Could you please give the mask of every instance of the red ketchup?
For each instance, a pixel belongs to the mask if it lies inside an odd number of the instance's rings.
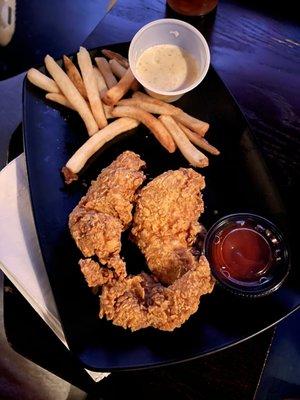
[[[258,282],[264,274],[268,272],[273,260],[271,248],[266,239],[256,230],[250,224],[247,227],[247,221],[243,221],[243,225],[239,227],[233,224],[220,231],[214,238],[211,244],[211,258],[216,272],[221,274],[229,280],[247,282]]]
[[[246,213],[230,214],[222,218],[213,225],[208,231],[204,241],[204,253],[210,264],[211,270],[213,275],[222,287],[237,295],[255,298],[271,294],[281,286],[288,274],[290,267],[290,259],[287,244],[283,235],[279,229],[270,221],[263,217],[254,214]]]

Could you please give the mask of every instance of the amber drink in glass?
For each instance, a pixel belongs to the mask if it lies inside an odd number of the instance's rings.
[[[176,12],[184,15],[191,16],[201,16],[209,13],[210,12],[217,6],[218,0],[167,0],[168,5]]]

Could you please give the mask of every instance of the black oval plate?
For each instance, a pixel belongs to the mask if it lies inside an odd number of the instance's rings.
[[[292,275],[277,292],[268,297],[249,301],[233,297],[217,286],[212,294],[202,298],[199,310],[180,328],[171,333],[148,329],[132,333],[98,318],[98,298],[91,293],[84,281],[77,264],[80,254],[70,236],[67,224],[69,214],[86,190],[91,180],[121,152],[128,149],[135,151],[147,162],[147,175],[151,178],[167,170],[189,166],[180,153],[169,154],[160,146],[148,130],[141,126],[108,145],[93,158],[83,173],[80,182],[68,187],[64,186],[60,170],[74,152],[87,138],[86,131],[79,117],[72,112],[49,103],[44,98],[44,93],[25,80],[24,89],[24,139],[32,203],[36,227],[43,256],[67,340],[71,350],[88,369],[105,371],[156,366],[190,359],[214,352],[239,342],[263,330],[282,319],[298,307],[300,303],[299,283],[296,276],[300,272],[293,268]],[[201,221],[209,228],[219,217],[236,212],[253,212],[264,216],[276,223],[288,234],[288,216],[247,124],[234,100],[214,70],[210,68],[207,76],[200,86],[175,103],[191,114],[211,123],[208,139],[222,151],[219,157],[210,156],[210,167],[199,171],[205,175],[207,187],[204,192],[206,211]],[[122,253],[126,257],[129,270],[134,273],[146,268],[143,258],[137,249],[127,240],[125,232]],[[128,43],[108,47],[126,55],[128,50]],[[100,49],[91,50],[92,56],[100,53]]]

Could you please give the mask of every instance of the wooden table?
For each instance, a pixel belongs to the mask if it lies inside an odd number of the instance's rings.
[[[237,2],[225,0],[220,2],[217,12],[203,18],[185,19],[202,31],[210,44],[213,64],[239,103],[260,143],[267,163],[271,169],[287,206],[295,211],[295,216],[299,216],[298,207],[299,202],[298,187],[300,180],[300,159],[299,112],[300,108],[299,89],[300,33],[294,18],[295,10],[276,9],[276,5],[267,6],[268,1],[256,2],[252,1],[248,4],[244,1]],[[105,382],[101,383],[101,393],[104,399],[114,398],[112,394],[144,399],[170,397],[174,399],[252,399],[273,333],[273,329],[242,344],[214,355],[190,363],[148,371],[112,374]],[[96,47],[100,45],[130,40],[136,31],[146,23],[156,19],[175,15],[167,9],[163,0],[119,0],[117,5],[85,41],[86,47]],[[8,300],[10,306],[18,309],[20,321],[15,322],[15,329],[22,325],[22,320],[34,319],[32,325],[26,323],[25,337],[32,337],[36,342],[34,353],[38,362],[47,365],[42,359],[51,355],[43,356],[43,344],[36,330],[40,322],[34,317],[24,301],[11,294]],[[70,370],[66,372],[67,366],[72,364],[72,359],[65,363],[65,372],[61,369],[56,372],[75,382],[81,378]],[[57,353],[53,350],[53,360],[48,358],[48,367],[55,370],[55,358],[59,356],[61,349],[57,349]],[[26,348],[26,344],[19,341],[19,349],[30,356],[31,349]],[[82,387],[87,383],[81,381]]]

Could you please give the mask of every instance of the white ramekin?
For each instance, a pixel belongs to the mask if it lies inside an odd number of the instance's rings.
[[[202,34],[195,28],[191,25],[183,21],[175,19],[160,19],[147,24],[136,33],[131,42],[129,49],[129,65],[135,77],[144,87],[147,92],[154,97],[161,99],[168,102],[173,102],[180,98],[183,94],[188,92],[194,88],[203,80],[207,73],[210,62],[210,53],[208,45]],[[137,74],[136,67],[137,62],[141,54],[150,47],[161,44],[170,44],[179,46],[188,52],[197,60],[199,68],[199,73],[194,82],[181,90],[173,91],[163,91],[152,87],[148,84]]]

